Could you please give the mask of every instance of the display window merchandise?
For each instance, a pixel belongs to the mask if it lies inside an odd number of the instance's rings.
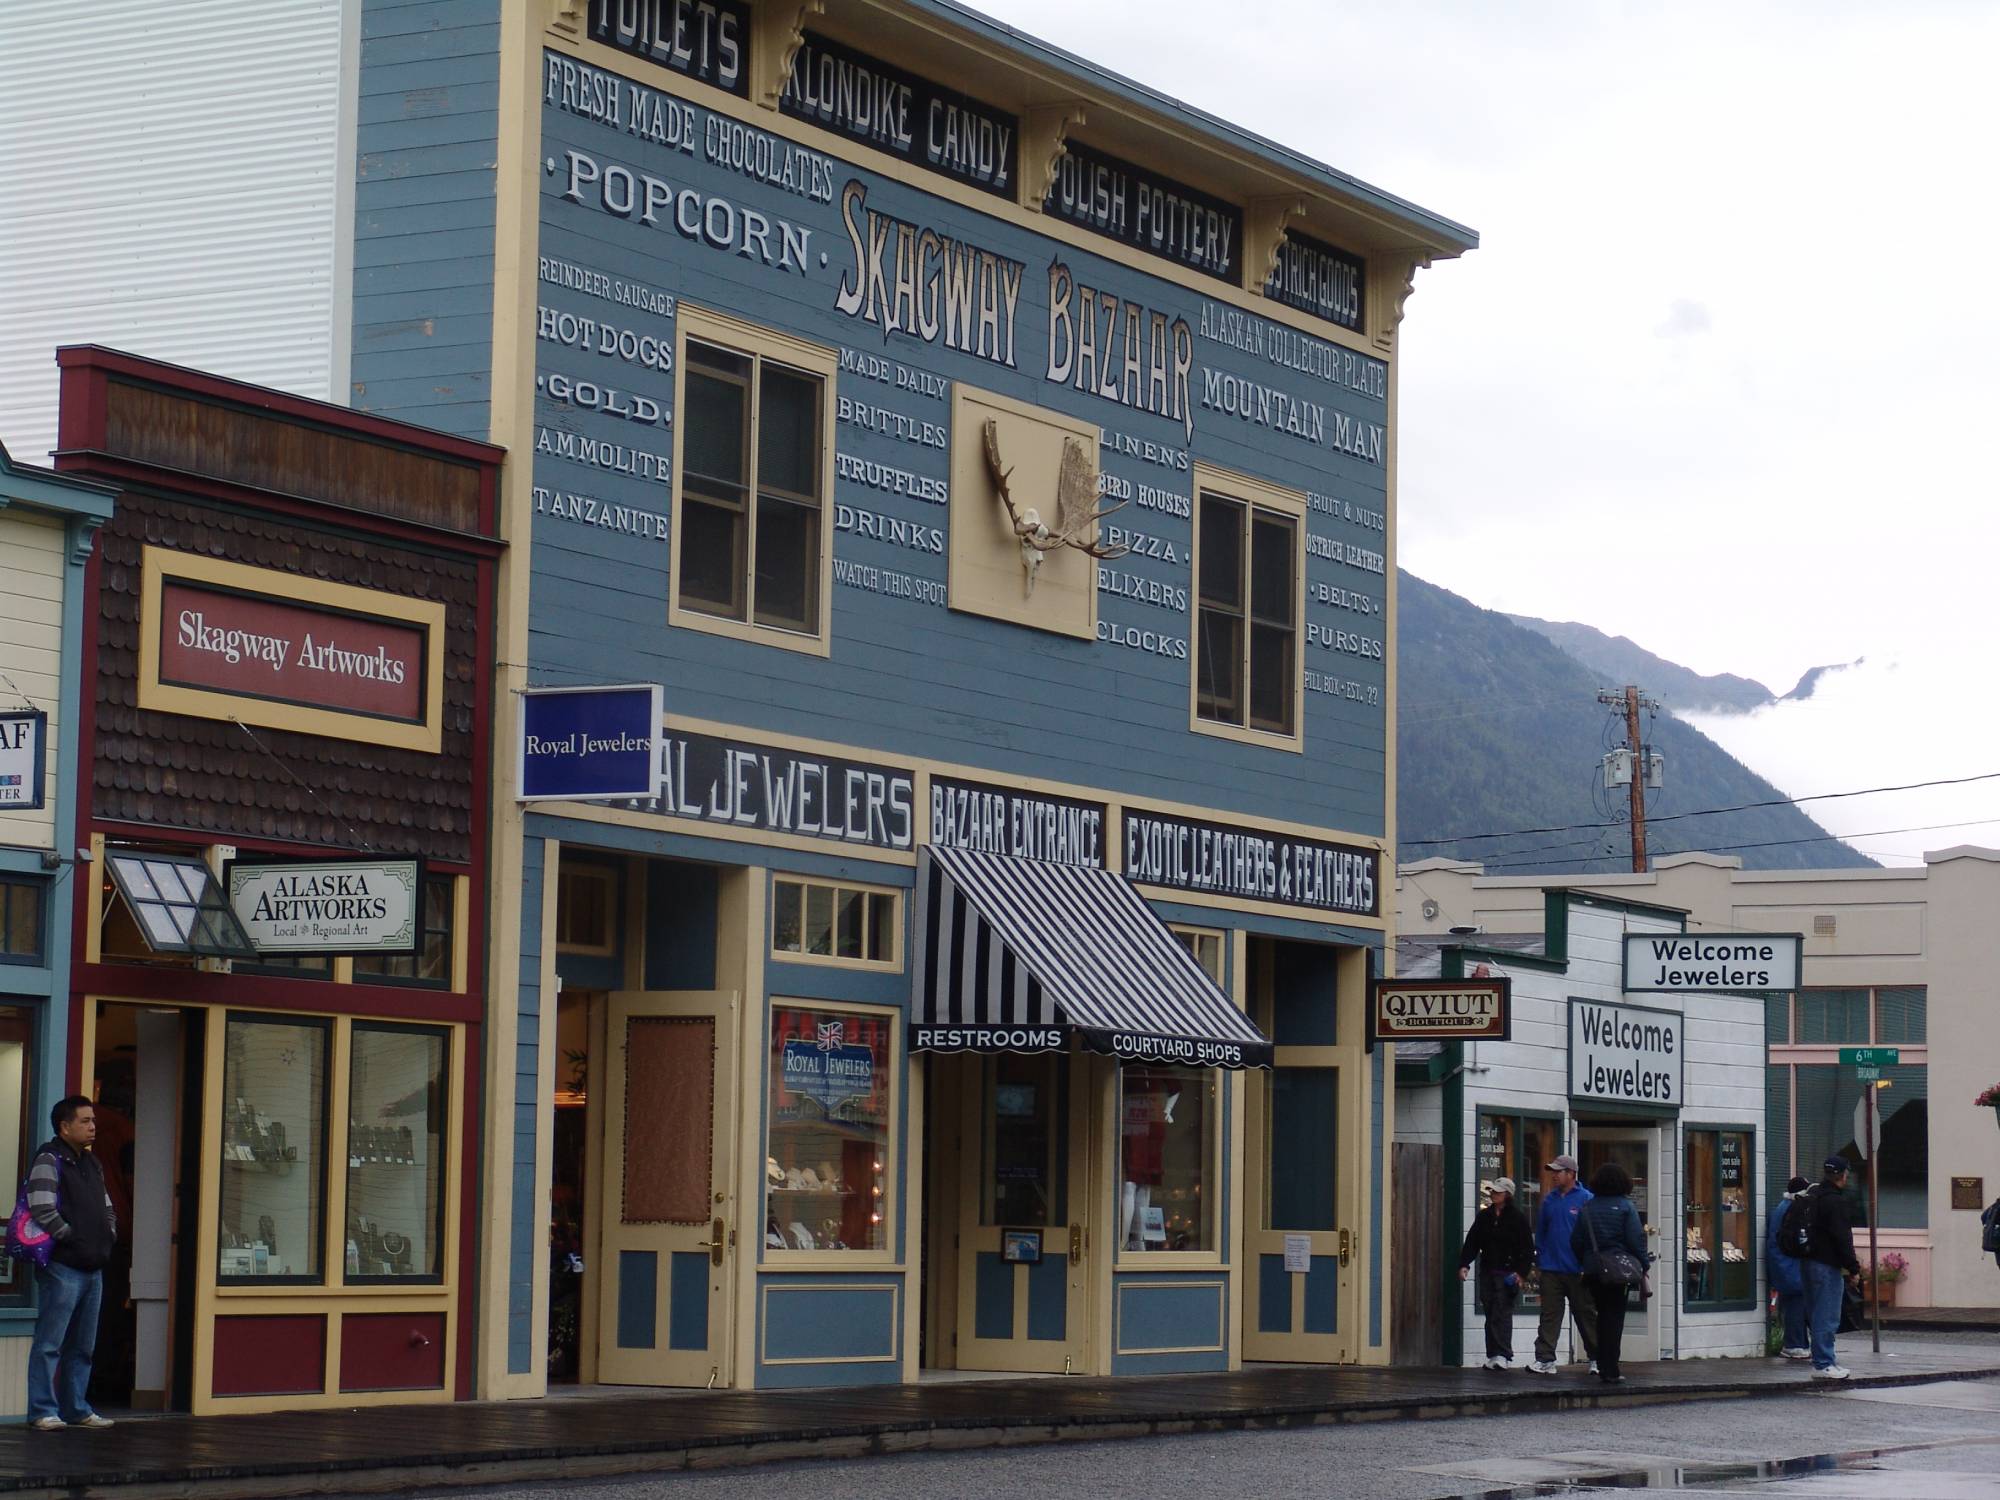
[[[224,1282],[316,1282],[323,1279],[329,1026],[325,1021],[231,1015],[225,1029],[218,1276]]]
[[[437,1281],[442,1273],[442,1261],[449,1034],[444,1029],[356,1022],[351,1031],[348,1096],[345,1278],[349,1283]]]
[[[888,1246],[892,1149],[890,1109],[895,1051],[895,1019],[879,1013],[775,1005],[771,1014],[770,1103],[763,1242],[766,1252],[832,1254],[882,1251]]]
[[[1211,1251],[1216,1248],[1215,1199],[1215,1162],[1220,1093],[1219,1077],[1214,1069],[1127,1064],[1120,1072],[1120,1254],[1168,1251]]]
[[[1690,1310],[1754,1306],[1756,1294],[1755,1257],[1760,1238],[1749,1164],[1754,1160],[1752,1132],[1689,1127],[1684,1136],[1685,1162],[1683,1224],[1684,1302]]]

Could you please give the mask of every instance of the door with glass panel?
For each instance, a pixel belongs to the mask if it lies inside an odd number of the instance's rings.
[[[607,1002],[604,1171],[598,1285],[598,1378],[602,1383],[695,1386],[731,1383],[730,1281],[740,1241],[734,1192],[737,998],[731,993],[614,993]]]
[[[1360,1186],[1367,1160],[1360,1116],[1362,1061],[1354,1030],[1339,1001],[1343,984],[1364,983],[1364,950],[1258,939],[1251,944],[1250,984],[1254,1013],[1274,1043],[1274,1068],[1248,1074],[1244,1258],[1243,1353],[1245,1360],[1351,1363],[1360,1353],[1356,1327],[1366,1268],[1358,1237]]]
[[[1631,1197],[1644,1225],[1647,1250],[1660,1258],[1651,1273],[1655,1290],[1671,1293],[1674,1275],[1672,1241],[1661,1234],[1661,1193],[1658,1170],[1659,1131],[1651,1127],[1578,1126],[1579,1180],[1587,1186],[1600,1166],[1613,1161],[1626,1171],[1633,1181]],[[1619,1357],[1622,1361],[1656,1361],[1662,1357],[1661,1309],[1666,1296],[1643,1297],[1637,1287],[1628,1296],[1626,1324]]]
[[[964,1082],[959,1105],[963,1182],[959,1215],[956,1365],[961,1369],[1042,1372],[1082,1371],[1086,1344],[1087,1279],[1092,1251],[1083,1210],[1087,1195],[1088,1064],[1064,1054],[1003,1054],[967,1060],[960,1075]]]

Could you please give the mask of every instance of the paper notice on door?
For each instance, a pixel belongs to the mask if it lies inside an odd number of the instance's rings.
[[[1311,1259],[1311,1236],[1304,1234],[1285,1234],[1284,1239],[1284,1268],[1287,1273],[1302,1274],[1309,1272]]]

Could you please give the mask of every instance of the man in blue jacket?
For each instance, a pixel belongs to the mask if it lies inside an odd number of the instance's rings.
[[[1771,1288],[1778,1300],[1783,1332],[1782,1356],[1788,1359],[1809,1359],[1805,1290],[1800,1259],[1782,1251],[1779,1241],[1782,1222],[1793,1201],[1806,1193],[1810,1183],[1802,1176],[1794,1176],[1788,1183],[1786,1191],[1772,1207],[1767,1222],[1765,1254]]]
[[[1535,1346],[1535,1360],[1528,1368],[1536,1374],[1557,1374],[1556,1347],[1567,1307],[1577,1326],[1594,1372],[1596,1368],[1595,1306],[1570,1243],[1579,1210],[1593,1195],[1577,1182],[1578,1164],[1574,1156],[1560,1155],[1547,1164],[1552,1186],[1543,1194],[1536,1225],[1536,1255],[1539,1274],[1540,1318]]]

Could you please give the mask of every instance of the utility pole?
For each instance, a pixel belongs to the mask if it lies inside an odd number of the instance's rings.
[[[1645,783],[1652,767],[1640,734],[1639,717],[1641,708],[1657,711],[1658,702],[1642,697],[1636,685],[1627,685],[1620,691],[1607,691],[1598,693],[1598,701],[1614,708],[1622,706],[1626,723],[1627,745],[1631,755],[1631,772],[1629,782],[1631,858],[1633,873],[1646,873],[1648,869],[1645,821]]]

